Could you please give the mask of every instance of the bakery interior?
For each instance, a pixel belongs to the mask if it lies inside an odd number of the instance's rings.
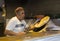
[[[60,40],[60,0],[0,0],[0,41],[59,41]],[[4,33],[7,24],[11,18],[16,15],[14,13],[15,8],[19,7],[20,6],[24,8],[26,16],[25,16],[26,23],[30,25],[30,24],[34,24],[36,20],[36,18],[35,18],[37,16],[37,17],[43,17],[41,15],[46,15],[46,16],[49,16],[48,22],[46,22],[46,25],[43,23],[43,21],[39,21],[42,22],[43,24],[41,24],[44,28],[41,29],[40,31],[34,31],[32,30],[32,31],[28,31],[28,33],[24,35],[21,36],[7,36]],[[44,24],[45,26],[42,25]],[[45,21],[45,20],[44,21]],[[46,27],[45,27],[46,26]]]

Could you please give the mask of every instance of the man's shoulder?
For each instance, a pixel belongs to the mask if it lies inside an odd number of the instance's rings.
[[[16,15],[15,17],[13,17],[8,21],[16,21],[17,19]]]
[[[11,20],[16,20],[18,18],[15,16],[10,19]]]

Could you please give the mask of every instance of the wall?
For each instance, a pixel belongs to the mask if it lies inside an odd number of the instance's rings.
[[[8,1],[6,0],[6,6],[7,14],[7,18],[10,18],[15,15],[14,13],[14,9],[19,6],[23,6],[25,8],[26,16],[28,17],[29,16],[33,16],[37,14],[42,14],[40,13],[50,15],[53,17],[55,17],[57,13],[58,14],[60,15],[60,0],[25,0],[27,1],[23,0],[19,0],[18,1],[16,0],[15,0],[11,1],[13,0]],[[11,14],[12,14],[12,15],[11,16]],[[51,15],[52,14],[54,15]]]

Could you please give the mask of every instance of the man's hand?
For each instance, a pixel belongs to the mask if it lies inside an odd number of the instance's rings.
[[[27,33],[25,32],[20,32],[15,35],[18,36],[25,35]]]

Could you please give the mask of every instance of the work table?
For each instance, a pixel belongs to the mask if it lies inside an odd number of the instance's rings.
[[[28,32],[27,34],[20,36],[16,37],[18,36],[10,36],[0,37],[0,41],[23,41],[36,38],[37,37],[39,37],[41,39],[47,37],[53,36],[57,34],[60,34],[60,31],[48,31],[44,32],[40,32],[42,33],[38,32],[32,32],[34,33]]]

